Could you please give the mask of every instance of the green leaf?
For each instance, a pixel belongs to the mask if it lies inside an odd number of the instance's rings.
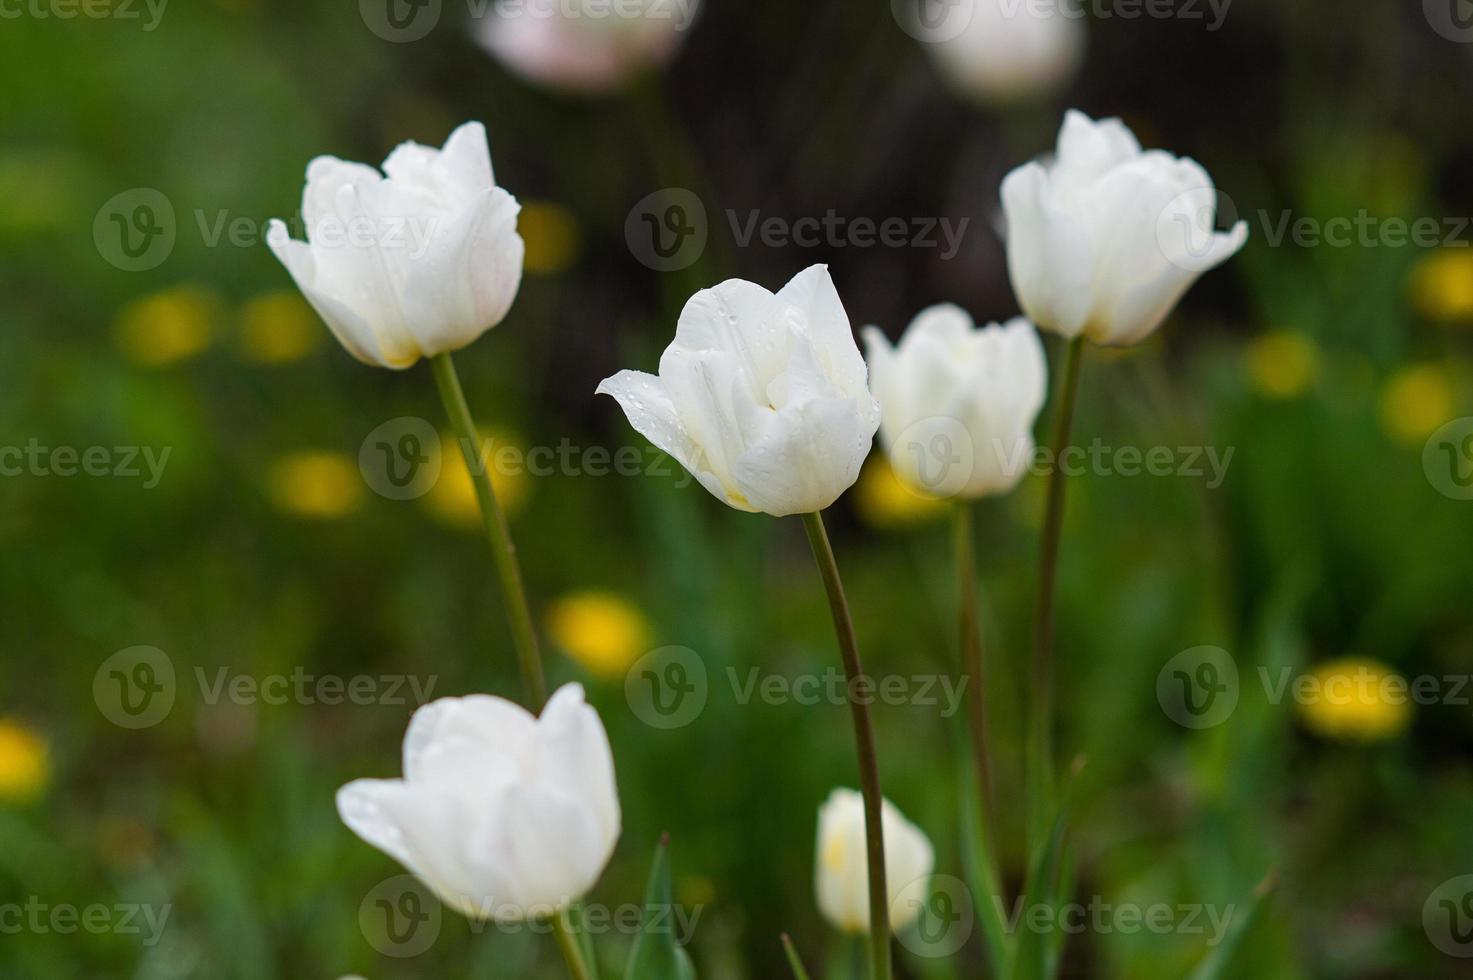
[[[579,903],[568,907],[566,918],[576,942],[589,975],[589,980],[599,980],[599,972],[596,952],[591,936],[586,928],[583,906]]]
[[[1012,954],[1012,941],[1003,918],[1002,907],[1006,900],[1002,889],[996,856],[998,848],[988,836],[981,812],[979,786],[975,768],[970,763],[972,756],[971,744],[962,727],[964,721],[957,726],[957,744],[966,747],[957,753],[960,818],[962,830],[962,856],[968,886],[972,894],[975,913],[983,932],[991,977],[1003,977]]]
[[[1219,944],[1211,949],[1194,971],[1188,976],[1186,980],[1218,980],[1231,961],[1244,936],[1250,929],[1264,901],[1276,886],[1276,874],[1271,872],[1254,890],[1241,907],[1239,914],[1234,915],[1226,933]]]
[[[625,973],[625,980],[695,980],[696,972],[689,956],[676,940],[668,836],[663,838],[655,853],[645,897],[644,921],[633,946]]]
[[[1015,939],[1015,950],[1006,975],[1012,980],[1050,980],[1056,970],[1062,951],[1059,924],[1055,916],[1053,930],[1035,930],[1027,927],[1029,909],[1036,904],[1057,909],[1067,860],[1066,847],[1066,829],[1072,787],[1084,761],[1080,759],[1075,762],[1061,789],[1058,807],[1049,836],[1035,855],[1025,882],[1018,921],[1020,933]]]
[[[785,932],[781,938],[787,958],[796,980],[810,980],[809,975],[803,965],[800,957],[789,936]]]

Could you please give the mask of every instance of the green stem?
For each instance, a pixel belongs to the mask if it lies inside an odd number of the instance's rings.
[[[977,601],[978,590],[974,549],[973,505],[970,501],[958,499],[953,506],[954,545],[958,572],[960,633],[963,671],[968,682],[967,691],[971,719],[970,730],[980,798],[982,825],[989,849],[995,850],[998,846],[994,820],[994,793],[986,696],[987,684],[980,634]]]
[[[1060,460],[1070,441],[1082,363],[1083,337],[1071,340],[1066,348],[1065,363],[1056,401],[1052,444],[1054,465],[1050,475],[1040,559],[1030,697],[1028,753],[1028,813],[1029,855],[1043,843],[1048,832],[1054,787],[1053,746],[1055,665],[1054,660],[1054,603],[1065,500],[1066,480]]]
[[[515,549],[505,515],[497,499],[486,462],[480,452],[480,439],[450,354],[442,353],[432,358],[431,362],[441,397],[459,442],[476,491],[486,534],[497,566],[505,609],[510,622],[528,707],[538,713],[546,701],[546,689],[537,640]]]
[[[865,808],[869,889],[871,980],[890,980],[892,975],[890,941],[890,922],[882,820],[882,797],[874,729],[867,704],[863,698],[855,697],[855,689],[865,677],[847,601],[832,548],[820,513],[803,514],[804,526],[826,590],[848,682],[849,700],[856,741],[861,788]]]
[[[591,980],[591,975],[584,960],[576,938],[566,920],[564,911],[560,910],[553,915],[551,922],[554,936],[566,962],[569,974],[575,980]]]

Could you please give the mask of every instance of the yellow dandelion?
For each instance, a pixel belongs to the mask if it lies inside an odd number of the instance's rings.
[[[1409,724],[1412,712],[1411,695],[1406,681],[1387,666],[1373,659],[1352,657],[1324,663],[1313,670],[1297,699],[1301,718],[1309,729],[1324,737],[1349,740],[1370,741],[1389,739],[1403,732]]]
[[[548,610],[546,619],[548,632],[553,641],[594,675],[606,678],[619,678],[650,647],[651,629],[644,614],[629,601],[612,592],[591,590],[570,594],[555,601]]]
[[[1407,446],[1420,446],[1437,429],[1454,416],[1456,399],[1454,382],[1445,364],[1425,363],[1402,368],[1387,381],[1380,394],[1379,411],[1382,427],[1394,441]]]
[[[531,274],[553,274],[568,268],[576,258],[580,247],[580,232],[575,218],[567,209],[555,203],[532,201],[523,203],[518,219],[518,231],[525,243],[524,269]]]
[[[49,749],[40,735],[20,722],[12,719],[0,720],[0,801],[18,802],[22,803],[33,801],[41,795],[49,781],[50,774]]]
[[[240,345],[242,356],[259,364],[278,365],[300,360],[315,349],[325,330],[312,309],[296,291],[278,291],[253,298],[243,305],[240,312]]]
[[[856,487],[856,509],[861,519],[870,526],[885,530],[894,530],[923,524],[943,517],[949,508],[946,501],[918,493],[903,483],[895,474],[888,460],[881,455],[876,455],[865,464]]]
[[[140,298],[127,305],[120,313],[115,323],[114,336],[119,350],[133,362],[149,367],[164,367],[195,356],[210,344],[220,312],[220,301],[214,293],[202,287],[180,286]]]
[[[1473,248],[1444,248],[1427,254],[1413,269],[1409,281],[1410,300],[1415,310],[1428,318],[1441,321],[1473,321]]]
[[[433,514],[446,523],[464,527],[480,527],[482,519],[474,484],[459,443],[452,433],[444,433],[441,437],[441,474],[424,499]],[[507,435],[494,434],[483,439],[479,450],[481,465],[486,467],[499,503],[508,516],[516,515],[522,508],[530,492],[530,479],[526,469],[526,456],[518,442]]]
[[[1253,338],[1244,351],[1244,364],[1248,379],[1255,390],[1266,397],[1280,399],[1292,398],[1303,394],[1314,380],[1318,365],[1317,349],[1313,342],[1303,334],[1291,331],[1278,331]]]
[[[302,451],[289,454],[274,461],[270,466],[268,474],[268,489],[271,500],[282,510],[296,516],[317,519],[337,519],[352,513],[360,504],[364,494],[364,485],[355,461],[344,454],[324,451]]]

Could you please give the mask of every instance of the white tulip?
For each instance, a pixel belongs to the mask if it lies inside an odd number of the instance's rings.
[[[604,726],[577,683],[557,690],[538,719],[514,702],[487,695],[442,699],[421,707],[414,715],[403,743],[404,779],[353,781],[337,793],[339,815],[351,830],[417,875],[443,902],[470,917],[508,922],[546,916],[582,898],[595,884],[611,856],[620,833],[621,818],[611,750]]]
[[[815,512],[827,507],[855,482],[879,423],[879,408],[867,387],[867,371],[852,334],[850,322],[825,266],[814,266],[798,274],[776,295],[750,282],[733,279],[694,295],[681,313],[675,338],[660,358],[659,376],[627,370],[602,381],[597,390],[616,398],[635,429],[689,470],[711,493],[735,509],[779,516]]]
[[[578,93],[600,93],[621,89],[641,71],[665,65],[680,47],[698,12],[700,0],[633,0],[613,9],[598,0],[501,0],[476,27],[476,40],[511,72],[535,83]]]
[[[989,102],[1007,102],[1047,96],[1071,80],[1082,63],[1085,46],[1084,14],[1072,0],[977,0],[961,31],[939,37],[925,46],[949,82],[963,95]]]
[[[816,865],[816,893],[820,911],[836,929],[848,933],[863,933],[869,930],[868,858],[863,795],[850,789],[834,789],[819,811]],[[927,836],[886,799],[882,801],[882,826],[885,849],[885,863],[891,930],[897,932],[915,920],[929,893],[929,880],[934,867],[934,849]]]
[[[459,126],[440,151],[410,142],[399,146],[384,163],[385,176],[373,167],[325,156],[310,162],[302,206],[307,243],[292,240],[283,221],[271,221],[267,242],[345,349],[364,363],[397,369],[408,367],[421,358],[465,347],[505,317],[519,289],[525,245],[515,229],[519,203],[495,184],[485,130],[479,122]]]
[[[1034,450],[1033,427],[1045,400],[1047,369],[1041,340],[1031,322],[1019,316],[1004,326],[976,327],[969,315],[955,305],[945,304],[929,308],[916,317],[895,348],[876,326],[864,330],[872,389],[882,409],[880,436],[895,474],[911,489],[924,496],[973,498],[1010,491],[1025,474]]]
[[[1014,289],[1025,312],[1042,328],[1112,346],[1134,345],[1153,333],[1200,274],[1226,261],[1247,242],[1247,224],[1240,221],[1227,233],[1215,232],[1216,193],[1211,177],[1196,162],[1159,151],[1143,152],[1134,135],[1117,118],[1096,122],[1077,111],[1069,111],[1061,129],[1056,157],[1050,162],[1031,162],[1009,173],[1002,185],[1009,268]]]

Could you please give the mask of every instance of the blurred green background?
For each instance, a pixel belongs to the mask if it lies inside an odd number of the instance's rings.
[[[1423,460],[1429,436],[1473,410],[1473,256],[1461,219],[1473,213],[1473,47],[1438,35],[1416,4],[1312,1],[1234,6],[1216,32],[1193,20],[1091,17],[1084,70],[1061,95],[1028,106],[976,107],[949,90],[882,0],[712,0],[669,69],[602,97],[559,96],[510,75],[470,40],[456,3],[423,41],[386,43],[348,2],[200,0],[170,4],[154,30],[118,17],[44,18],[8,5],[0,36],[0,446],[167,448],[162,478],[21,473],[0,479],[0,905],[141,905],[170,914],[158,935],[23,928],[0,932],[0,975],[8,978],[557,977],[563,969],[550,942],[445,918],[432,946],[412,958],[387,955],[360,925],[360,905],[400,869],[339,824],[332,792],[351,777],[394,775],[411,704],[249,703],[207,696],[196,676],[410,677],[439,695],[517,690],[511,649],[465,475],[452,465],[424,498],[397,502],[374,492],[357,465],[366,436],[397,416],[443,422],[429,370],[373,371],[350,360],[301,301],[261,238],[267,218],[295,216],[306,162],[320,152],[376,163],[404,138],[437,145],[465,118],[487,123],[499,182],[523,201],[528,273],[508,321],[457,357],[471,402],[488,433],[519,448],[643,446],[595,384],[621,366],[652,368],[686,295],[734,274],[774,288],[811,262],[828,262],[854,322],[898,331],[926,304],[954,300],[984,321],[1015,314],[995,225],[999,178],[1050,146],[1064,107],[1126,118],[1145,142],[1201,159],[1252,231],[1245,253],[1201,282],[1156,339],[1129,354],[1089,352],[1076,431],[1081,443],[1232,449],[1227,478],[1086,475],[1071,482],[1059,597],[1061,751],[1086,756],[1073,832],[1078,896],[1118,903],[1238,903],[1273,868],[1280,882],[1227,974],[1238,978],[1447,978],[1473,970],[1436,946],[1423,906],[1444,881],[1473,871],[1473,693],[1443,682],[1436,703],[1317,712],[1267,697],[1258,669],[1335,673],[1352,656],[1409,679],[1473,674],[1473,504],[1439,492]],[[857,784],[846,708],[738,701],[727,668],[795,679],[837,666],[828,612],[798,522],[732,513],[682,477],[501,474],[555,683],[582,680],[611,731],[626,819],[621,847],[591,901],[638,903],[654,842],[672,834],[678,902],[701,913],[690,948],[704,978],[784,977],[778,933],[787,930],[816,965],[845,957],[812,901],[815,811],[832,787]],[[879,456],[829,518],[870,671],[907,677],[956,670],[955,589],[945,515],[888,484]],[[1009,889],[1022,878],[1019,717],[1044,478],[1031,475],[1014,495],[978,507],[980,561]],[[961,875],[956,720],[915,704],[877,711],[885,793],[937,843],[939,873]],[[722,212],[810,215],[971,219],[962,250],[740,247]],[[1203,935],[1090,930],[1067,941],[1065,977],[1181,978],[1206,952]],[[710,213],[711,245],[690,268],[658,274],[631,255],[624,224],[635,202],[667,186],[693,186]],[[625,696],[626,671],[646,651],[671,644],[696,650],[711,679],[705,711],[672,732],[646,725]],[[1157,702],[1157,675],[1174,655],[1207,644],[1230,651],[1242,680],[1237,711],[1212,729],[1179,727]],[[111,723],[93,690],[104,660],[138,644],[162,649],[178,674],[168,717],[135,731]],[[176,213],[177,242],[156,268],[124,272],[96,244],[93,225],[111,198],[139,187],[161,192]],[[1449,220],[1451,247],[1307,247],[1269,236],[1283,215],[1322,221],[1359,215]],[[900,953],[903,977],[982,977],[980,934],[950,963]],[[628,937],[600,939],[607,975],[618,975]],[[215,239],[222,216],[250,234]]]

